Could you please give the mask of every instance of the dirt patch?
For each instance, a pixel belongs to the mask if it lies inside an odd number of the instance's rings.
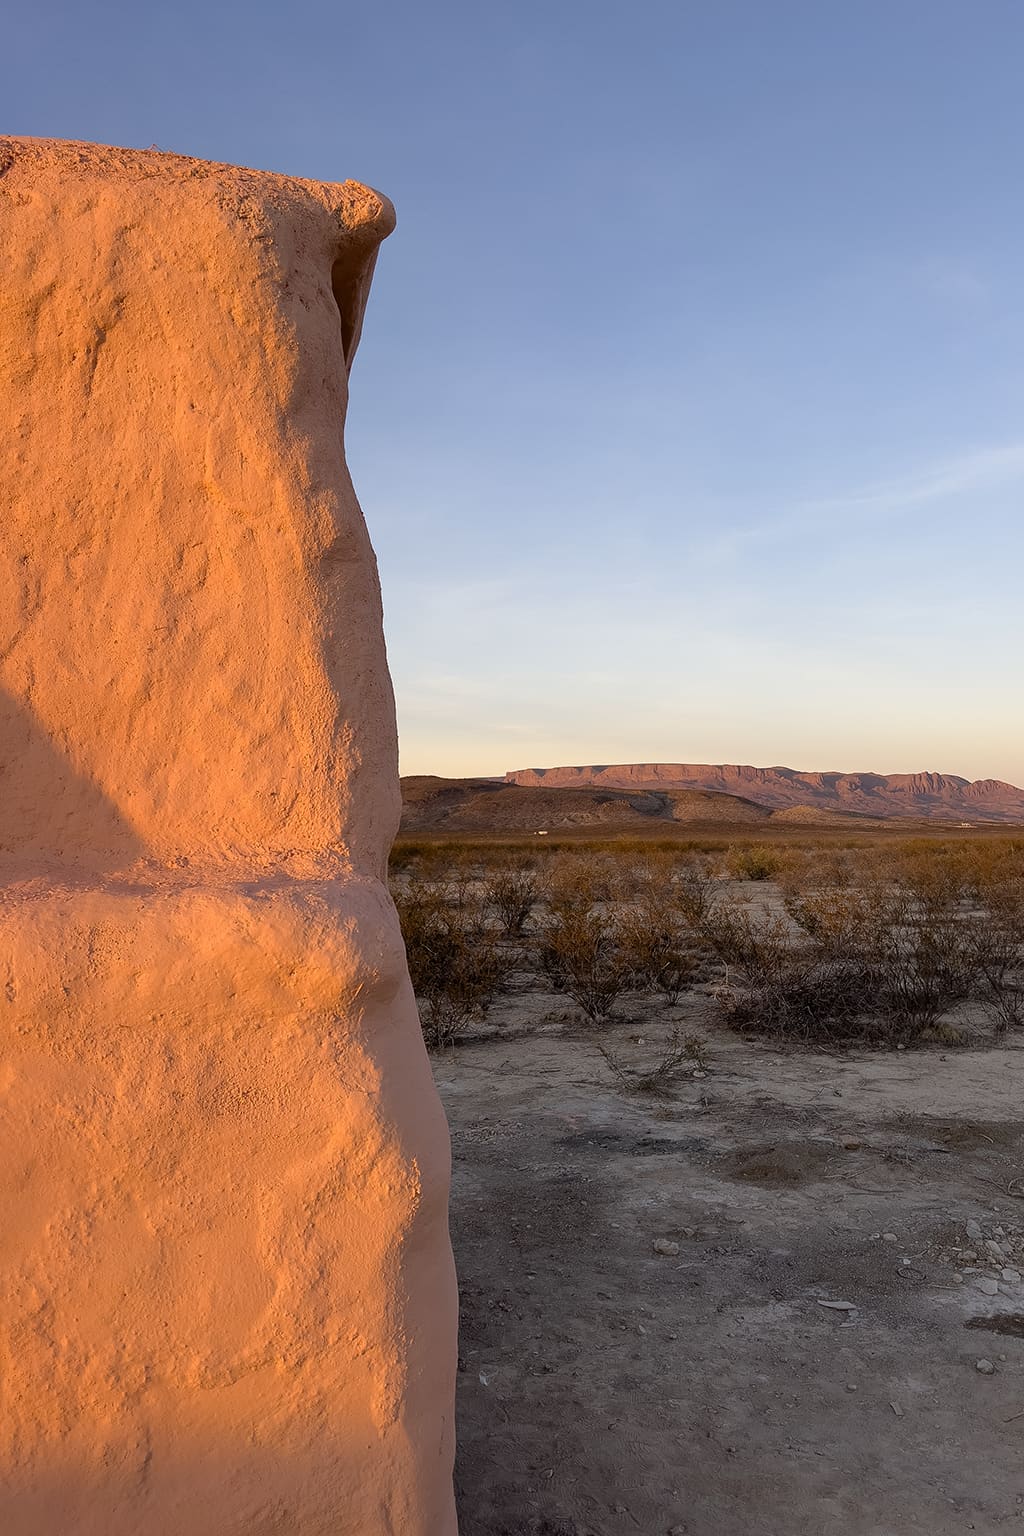
[[[714,1155],[714,1150],[707,1138],[691,1137],[670,1138],[649,1133],[636,1135],[606,1129],[577,1132],[559,1139],[558,1145],[567,1151],[580,1152],[591,1150],[596,1153],[611,1152],[640,1157],[653,1156],[674,1156],[709,1159]]]
[[[827,1150],[817,1146],[790,1142],[786,1143],[771,1143],[750,1147],[741,1147],[721,1160],[720,1167],[724,1176],[777,1188],[796,1186],[825,1177],[830,1165],[830,1157]]]
[[[985,1331],[1004,1336],[1024,1338],[1024,1313],[1002,1313],[989,1316],[976,1316],[968,1319],[964,1325],[968,1329]]]
[[[1015,1265],[1024,1204],[1004,1195],[1015,1153],[1009,1138],[1024,1082],[1024,1052],[1005,1049],[948,1055],[787,1053],[716,1031],[706,1004],[695,998],[675,1017],[708,1033],[710,1075],[656,1104],[618,1090],[589,1039],[550,1033],[484,1043],[434,1063],[455,1135],[452,1227],[462,1292],[457,1483],[462,1536],[659,1536],[675,1528],[689,1536],[929,1536],[1017,1531],[1023,1448],[1024,1338],[1014,1330],[1024,1302],[981,1295],[989,1242],[997,1239]],[[660,1009],[644,1025],[647,1039],[672,1028],[673,1018]],[[626,1026],[604,1035],[616,1051],[629,1049]],[[971,1261],[967,1222],[981,1229]],[[992,1357],[994,1375],[976,1371],[981,1354]]]
[[[907,1124],[906,1129],[933,1140],[943,1148],[958,1152],[1006,1153],[1019,1152],[1024,1160],[1024,1130],[1019,1123],[1000,1121],[970,1119],[942,1121],[922,1117]]]

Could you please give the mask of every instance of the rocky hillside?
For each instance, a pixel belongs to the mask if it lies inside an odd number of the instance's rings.
[[[403,810],[402,831],[552,832],[591,827],[602,831],[640,829],[658,823],[764,825],[771,814],[763,807],[738,796],[685,789],[662,788],[634,790],[584,786],[573,788],[525,786],[488,779],[448,779],[431,776],[415,776],[402,779]]]
[[[656,764],[599,765],[517,770],[506,774],[506,784],[537,789],[601,789],[650,793],[688,791],[742,798],[770,811],[816,811],[887,819],[900,818],[958,822],[1024,823],[1024,790],[995,779],[971,781],[956,776],[936,773],[885,775],[872,773],[804,772],[783,767],[759,768],[746,765]]]

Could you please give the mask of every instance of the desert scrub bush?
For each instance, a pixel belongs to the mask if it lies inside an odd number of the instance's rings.
[[[772,879],[780,869],[782,861],[779,851],[764,845],[739,845],[730,848],[725,861],[726,870],[733,879],[739,880],[760,881]]]
[[[429,886],[398,893],[396,900],[414,993],[421,1004],[421,1022],[427,1046],[436,1049],[453,1043],[471,1021],[483,1019],[505,979],[508,962],[497,946],[495,934],[487,927],[480,912],[464,905],[451,906],[439,899]]]
[[[541,894],[540,882],[532,866],[524,862],[510,865],[493,873],[484,890],[484,898],[496,913],[507,935],[511,938],[520,936],[531,913]]]
[[[939,909],[925,908],[918,912],[901,910],[898,895],[891,909],[891,918],[883,932],[880,959],[879,1011],[911,1040],[935,1029],[943,1015],[969,994],[971,987],[970,931],[965,921]]]
[[[634,894],[664,891],[671,883],[679,863],[677,851],[659,846],[654,846],[640,851],[631,859],[631,877]]]
[[[978,983],[978,991],[994,1013],[998,1033],[1024,1025],[1024,873],[1017,875],[998,868],[994,871],[988,870],[975,878],[975,894],[981,910],[972,923],[970,935],[970,957]]]
[[[726,982],[717,995],[735,1024],[800,1040],[869,1040],[907,1043],[937,1029],[944,1014],[965,995],[969,978],[967,932],[961,918],[949,908],[925,907],[907,890],[878,881],[870,887],[825,888],[787,901],[788,922],[781,914],[755,913],[733,901],[719,901],[702,920],[701,932],[726,969]]]
[[[799,849],[787,850],[781,860],[775,879],[784,897],[788,899],[794,898],[807,891],[837,887],[842,888],[856,883],[863,878],[865,867],[861,851],[836,848],[824,849]]]
[[[634,1067],[608,1048],[599,1045],[599,1052],[623,1088],[643,1093],[659,1094],[670,1092],[682,1079],[692,1077],[695,1071],[706,1075],[707,1067],[706,1043],[696,1034],[685,1034],[678,1029],[672,1031],[664,1048],[642,1067]]]
[[[721,882],[710,859],[706,858],[696,858],[685,862],[677,868],[669,893],[672,901],[684,919],[692,928],[697,929],[717,899],[721,888]]]
[[[628,988],[631,977],[629,962],[623,951],[618,920],[615,916],[583,904],[576,907],[558,907],[542,928],[537,954],[538,967],[548,978],[555,991],[568,994],[592,1024],[600,1022],[608,1017],[621,993]]]
[[[625,878],[623,862],[613,855],[562,853],[552,857],[546,872],[545,893],[547,904],[553,913],[567,912],[623,899]]]
[[[754,913],[734,902],[719,902],[703,917],[701,933],[725,968],[724,984],[714,993],[734,1024],[805,1040],[841,1034],[849,1028],[860,1007],[859,976],[847,965],[823,962],[812,944],[797,937],[782,915]]]
[[[923,876],[912,872],[909,883],[875,877],[858,886],[824,888],[787,901],[787,910],[809,937],[818,968],[845,975],[856,990],[861,1035],[912,1041],[937,1028],[942,1016],[969,993],[971,985],[971,929],[961,909],[961,883],[936,867]]]
[[[683,989],[693,981],[698,968],[689,931],[676,911],[652,895],[646,899],[631,904],[618,914],[616,926],[621,957],[632,988],[658,990],[669,1006],[676,1004]]]

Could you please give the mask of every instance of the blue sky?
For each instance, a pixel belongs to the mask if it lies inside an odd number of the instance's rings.
[[[149,146],[335,181],[352,176],[382,188],[397,204],[400,228],[383,249],[353,384],[347,452],[380,560],[405,772],[495,773],[518,766],[638,760],[731,761],[884,771],[931,769],[1024,782],[1024,518],[1024,90],[1024,9],[1014,0],[856,0],[676,0],[338,4],[42,4],[7,14],[0,77],[6,131]]]

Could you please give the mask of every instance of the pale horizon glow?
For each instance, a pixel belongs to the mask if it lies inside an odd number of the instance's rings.
[[[46,1],[8,16],[1,69],[5,131],[161,148],[324,179],[367,180],[396,201],[399,229],[382,249],[353,382],[347,455],[379,558],[405,773],[498,774],[514,768],[644,761],[728,762],[824,771],[941,772],[1024,784],[1021,664],[1024,657],[1024,210],[1016,193],[1024,128],[1024,12],[1012,1],[920,0],[826,8],[815,0],[644,1],[639,6],[521,4],[514,8],[391,0],[360,10],[308,1],[144,9],[119,0],[95,8]]]

